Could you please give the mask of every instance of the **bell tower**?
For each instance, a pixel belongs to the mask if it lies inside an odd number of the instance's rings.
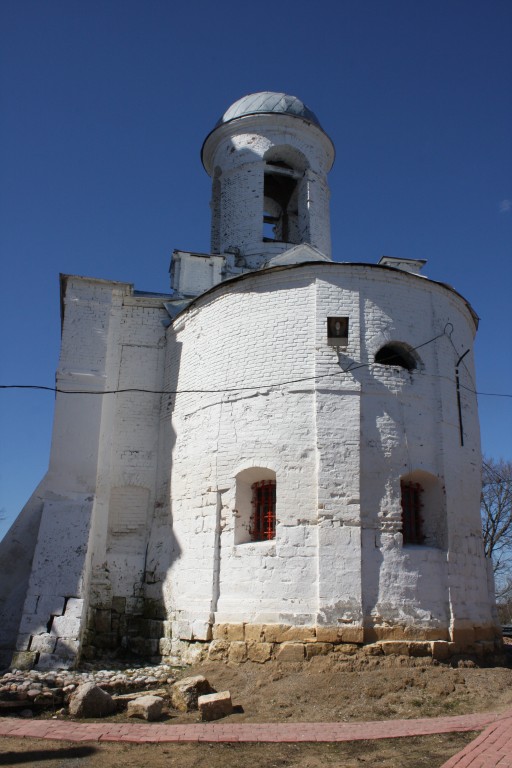
[[[330,259],[331,255],[328,174],[334,160],[334,147],[314,114],[298,98],[281,93],[259,92],[244,97],[233,104],[220,119],[203,144],[202,162],[212,181],[211,217],[211,254],[233,254],[242,267],[255,270],[273,257],[299,244],[309,244]]]

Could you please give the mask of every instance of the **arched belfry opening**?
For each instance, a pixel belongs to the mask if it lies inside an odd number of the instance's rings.
[[[239,267],[257,269],[273,257],[297,245],[308,243],[330,259],[329,191],[326,177],[334,160],[334,147],[313,113],[298,98],[281,93],[263,92],[244,97],[230,107],[204,142],[202,153],[203,163],[212,180],[212,254],[234,254]]]
[[[307,218],[308,212],[305,204],[307,181],[306,177],[307,161],[303,154],[289,146],[274,146],[265,154],[263,202],[263,242],[280,242],[295,245],[304,242],[308,242],[307,235],[309,231]]]
[[[287,242],[295,244],[299,244],[298,209],[297,193],[298,189],[298,175],[292,168],[282,161],[266,162],[264,177],[264,197],[263,234],[264,240],[283,242]]]

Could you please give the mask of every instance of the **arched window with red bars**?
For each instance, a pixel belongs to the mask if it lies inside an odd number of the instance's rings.
[[[251,484],[252,496],[251,537],[252,541],[261,541],[274,539],[276,534],[276,484],[275,480],[262,480]]]

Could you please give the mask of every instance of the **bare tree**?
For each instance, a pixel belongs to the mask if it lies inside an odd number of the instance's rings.
[[[512,600],[512,461],[496,460],[488,458],[483,461],[481,512],[485,554],[493,560],[497,594],[497,598],[501,601]]]

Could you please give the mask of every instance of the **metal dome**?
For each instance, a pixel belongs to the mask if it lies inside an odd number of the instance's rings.
[[[264,113],[286,114],[304,119],[314,124],[321,129],[321,126],[316,116],[301,100],[294,96],[281,93],[264,91],[247,95],[232,104],[217,122],[215,128],[234,119],[248,115]]]

